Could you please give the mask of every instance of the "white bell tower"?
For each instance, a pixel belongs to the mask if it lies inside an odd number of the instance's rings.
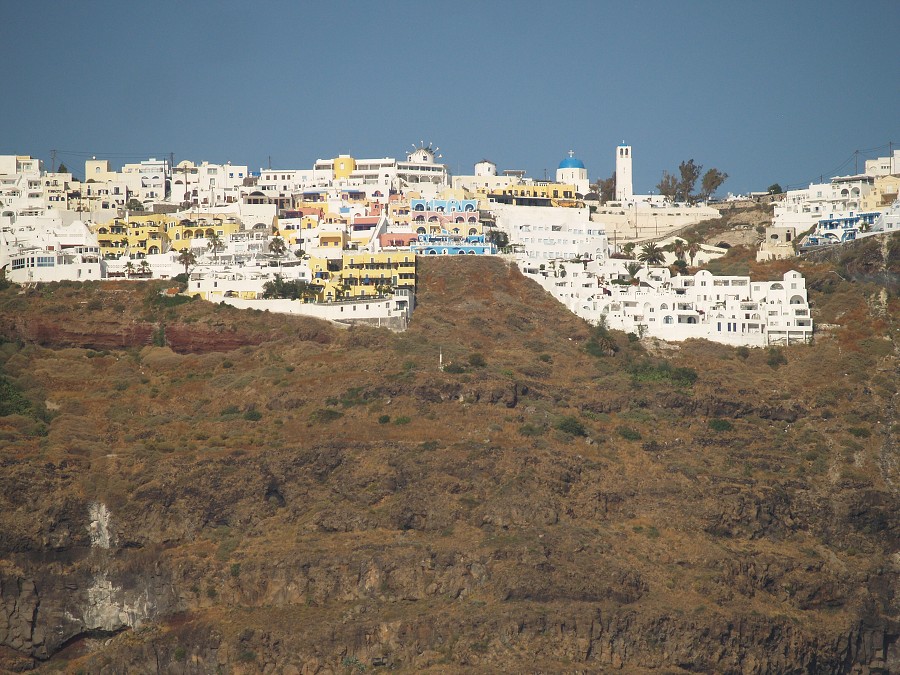
[[[633,197],[632,166],[632,150],[631,146],[625,145],[624,141],[616,148],[616,199],[619,201],[630,201]]]

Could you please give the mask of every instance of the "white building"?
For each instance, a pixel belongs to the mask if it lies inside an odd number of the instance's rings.
[[[139,200],[147,207],[156,202],[161,202],[165,200],[169,191],[170,169],[167,161],[151,158],[137,163],[124,164],[121,173],[132,197]]]
[[[228,164],[222,165],[214,164],[204,161],[199,166],[185,159],[172,170],[170,201],[176,204],[189,204],[197,206],[210,207],[236,203],[240,200],[244,180],[249,174],[248,167]]]
[[[536,265],[545,264],[552,260],[566,260],[576,258],[602,259],[606,257],[608,244],[604,228],[590,220],[590,211],[586,208],[562,208],[547,206],[522,206],[489,202],[488,206],[495,216],[497,227],[507,233],[511,245],[520,251],[517,255],[523,263]]]
[[[620,202],[629,202],[634,198],[633,187],[632,162],[632,147],[623,143],[616,148],[616,162],[615,166],[616,178],[616,200]]]
[[[76,219],[73,212],[47,211],[37,215],[9,215],[0,217],[0,268],[6,267],[6,277],[17,283],[30,283],[69,280],[99,280],[103,275],[99,244],[85,223]]]
[[[789,271],[778,281],[756,282],[745,276],[715,276],[705,269],[691,276],[671,276],[667,268],[641,269],[633,283],[621,283],[630,277],[625,267],[627,261],[610,260],[603,263],[556,262],[553,267],[542,270],[532,265],[522,266],[523,273],[535,280],[576,314],[593,323],[603,323],[610,328],[671,341],[699,338],[731,345],[760,346],[809,342],[813,330],[804,278],[797,272]]]
[[[10,214],[25,210],[38,209],[45,206],[44,193],[42,182],[42,164],[40,160],[26,155],[0,155],[0,213]]]
[[[756,260],[762,262],[771,260],[791,258],[796,255],[795,250],[796,228],[792,226],[766,226],[764,237],[756,254]]]
[[[495,162],[484,159],[474,165],[474,173],[470,175],[456,175],[451,178],[452,188],[466,190],[473,193],[480,192],[485,194],[520,184],[524,181],[522,172],[505,172],[499,175]]]
[[[590,188],[587,170],[582,161],[574,156],[574,151],[569,151],[568,157],[562,160],[559,165],[556,172],[556,183],[570,184],[575,186],[576,198],[581,198],[589,192]]]
[[[875,177],[900,174],[900,150],[894,150],[889,156],[868,160],[865,163],[864,174]]]
[[[833,177],[829,183],[811,184],[808,188],[788,191],[775,206],[773,224],[779,226],[793,226],[799,234],[804,232],[818,223],[821,219],[838,217],[842,214],[859,210],[861,200],[873,189],[875,177],[863,174],[858,175]]]

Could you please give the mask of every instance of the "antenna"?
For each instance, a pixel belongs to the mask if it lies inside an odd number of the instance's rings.
[[[51,150],[51,172],[54,173],[56,172],[56,161],[57,151],[58,150],[55,149]]]

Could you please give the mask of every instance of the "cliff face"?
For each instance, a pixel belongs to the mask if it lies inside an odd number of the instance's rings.
[[[717,345],[687,342],[676,349],[591,329],[498,260],[424,261],[417,314],[404,335],[359,326],[341,331],[320,323],[198,304],[154,307],[141,287],[59,287],[26,297],[6,290],[1,332],[19,342],[0,344],[6,416],[0,417],[0,666],[10,670],[67,668],[89,672],[359,672],[389,667],[404,672],[569,671],[799,673],[898,672],[900,663],[897,597],[900,555],[894,331],[897,303],[868,284],[842,282],[817,299],[817,311],[839,326],[810,346],[745,354]],[[592,356],[591,342],[603,342],[611,356]],[[831,275],[818,266],[807,271],[813,282]]]

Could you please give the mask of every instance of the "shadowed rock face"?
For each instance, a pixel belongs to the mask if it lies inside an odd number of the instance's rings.
[[[356,328],[338,333],[325,324],[223,310],[197,302],[148,318],[147,326],[184,326],[185,341],[224,335],[216,350],[98,347],[97,315],[57,310],[49,324],[65,327],[65,340],[47,339],[0,345],[4,377],[32,405],[0,420],[0,668],[65,667],[86,672],[349,672],[389,667],[404,672],[640,672],[831,673],[900,671],[896,606],[899,560],[894,356],[870,357],[822,337],[815,346],[785,349],[788,363],[775,370],[760,351],[741,358],[722,346],[690,343],[671,353],[673,365],[697,370],[694,386],[675,385],[663,377],[638,380],[629,365],[652,359],[641,344],[614,334],[615,356],[592,357],[582,349],[592,330],[498,260],[423,262],[418,311],[406,335]],[[147,311],[140,292],[131,300],[119,293],[121,327]],[[22,326],[36,325],[45,298],[36,297],[17,319]],[[464,366],[461,374],[437,370],[438,356]],[[586,436],[559,430],[567,418],[577,419]],[[247,337],[237,349],[218,354],[233,334]],[[48,401],[55,413],[41,416],[38,404]],[[482,354],[485,365],[470,365],[472,353]]]

